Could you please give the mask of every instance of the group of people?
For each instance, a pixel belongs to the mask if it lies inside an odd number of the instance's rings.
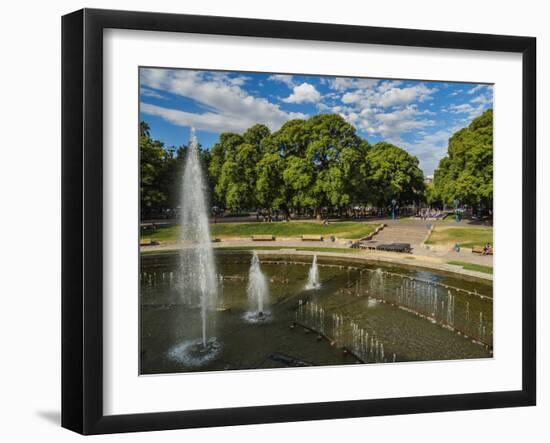
[[[436,220],[444,217],[445,213],[442,211],[438,209],[427,208],[423,208],[421,209],[420,209],[417,215],[419,217],[423,220]]]
[[[492,249],[490,243],[486,243],[483,249],[482,255],[487,255],[491,253]]]

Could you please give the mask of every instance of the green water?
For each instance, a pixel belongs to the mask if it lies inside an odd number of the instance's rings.
[[[198,361],[178,357],[181,347],[200,336],[200,309],[185,302],[185,290],[180,282],[178,254],[147,255],[141,257],[140,323],[141,374],[199,371],[255,369],[311,365],[329,365],[482,358],[492,358],[492,282],[405,267],[388,267],[352,259],[335,259],[318,256],[321,289],[305,291],[312,257],[273,253],[260,256],[261,268],[268,280],[269,292],[265,319],[252,323],[247,320],[248,302],[246,292],[251,253],[218,251],[216,255],[217,269],[220,275],[217,306],[209,312],[208,334],[216,344],[216,352],[211,357]]]

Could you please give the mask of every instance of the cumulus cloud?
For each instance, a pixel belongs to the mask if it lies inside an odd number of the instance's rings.
[[[335,90],[341,92],[352,89],[367,89],[372,87],[378,84],[381,80],[376,79],[348,78],[346,77],[336,77],[331,79],[327,79],[328,85],[330,89]]]
[[[402,145],[406,150],[419,159],[419,165],[425,175],[432,175],[439,164],[439,162],[447,153],[448,141],[451,136],[460,127],[455,127],[444,130],[441,130],[431,133],[420,131],[417,133],[421,136],[411,143],[406,143]]]
[[[493,102],[492,96],[488,94],[482,94],[477,96],[470,101],[470,103],[472,103],[485,106],[486,105],[492,105],[492,100]]]
[[[371,135],[380,135],[389,140],[398,143],[402,140],[402,135],[417,130],[431,126],[435,122],[425,116],[434,115],[432,111],[420,110],[417,104],[430,100],[437,89],[422,83],[404,85],[402,81],[387,80],[383,81],[371,81],[363,87],[356,87],[358,83],[350,82],[339,83],[337,87],[346,88],[340,99],[341,104],[332,108],[333,112],[337,113],[359,129],[364,131]]]
[[[418,130],[432,126],[435,122],[425,116],[434,114],[431,111],[421,110],[415,105],[410,105],[398,109],[386,110],[374,107],[359,107],[338,105],[331,108],[332,112],[337,113],[360,130],[364,131],[371,135],[380,135],[389,141],[399,144],[402,140],[402,135]]]
[[[432,120],[418,117],[424,114],[423,112],[418,110],[416,106],[411,106],[391,112],[378,114],[375,115],[378,125],[376,129],[379,133],[391,140],[399,138],[401,134],[431,126],[436,122]]]
[[[397,106],[403,106],[417,101],[422,102],[429,99],[431,94],[437,90],[434,88],[429,88],[423,84],[419,84],[414,86],[402,88],[396,87],[392,87],[384,91],[381,95],[378,101],[379,105],[384,107]]]
[[[484,93],[480,94],[473,98],[467,103],[456,104],[452,104],[447,107],[443,112],[449,112],[455,114],[465,114],[468,119],[472,119],[478,116],[493,105],[492,88],[488,88]]]
[[[195,113],[156,106],[142,101],[141,111],[145,113],[159,116],[172,123],[182,126],[192,125],[200,129],[215,132],[228,131],[242,131],[258,122],[265,123],[271,130],[276,130],[286,121],[293,118],[304,118],[305,114],[285,112],[277,105],[261,97],[255,97],[246,92],[241,86],[247,79],[241,76],[234,77],[222,72],[211,73],[202,71],[195,71],[160,69],[142,69],[141,74],[141,86],[154,90],[167,92],[192,99],[207,111],[203,113]]]
[[[166,98],[164,96],[153,90],[141,87],[140,90],[140,94],[143,96],[157,98],[162,99]]]
[[[466,92],[469,94],[473,94],[489,86],[487,85],[479,84],[475,86]]]
[[[278,74],[273,74],[268,77],[268,81],[269,80],[282,83],[289,87],[291,90],[295,85],[292,75]]]
[[[293,87],[293,91],[291,95],[287,97],[282,99],[283,102],[288,103],[293,103],[297,104],[304,103],[315,103],[321,101],[321,95],[313,85],[305,82],[297,86]]]
[[[431,99],[431,95],[438,90],[435,88],[430,88],[422,83],[416,85],[405,87],[398,87],[402,82],[392,81],[386,81],[372,87],[363,89],[354,89],[343,94],[340,100],[345,104],[353,105],[357,107],[375,107],[379,108],[398,107],[403,107],[413,103],[426,101]]]

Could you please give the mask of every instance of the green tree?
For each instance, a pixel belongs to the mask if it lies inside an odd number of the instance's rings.
[[[161,188],[160,177],[166,158],[166,154],[163,143],[150,137],[149,127],[147,123],[141,121],[140,126],[139,146],[140,152],[140,210],[142,219],[158,215],[167,201],[167,197]]]
[[[361,154],[366,154],[367,146],[361,138],[356,135],[355,128],[338,115],[334,114],[318,114],[307,121],[306,127],[309,134],[309,142],[306,148],[305,159],[313,164],[313,181],[309,198],[315,202],[315,214],[320,217],[321,207],[326,206],[337,207],[346,206],[354,202],[356,195],[351,182],[358,177],[348,174],[357,161],[361,162]]]
[[[310,139],[310,133],[309,133],[306,120],[295,119],[285,122],[279,130],[272,134],[264,138],[262,143],[264,152],[275,153],[279,154],[281,157],[286,158],[293,155],[298,157],[303,156]]]
[[[280,209],[284,211],[287,218],[289,217],[289,207],[286,193],[287,189],[284,182],[284,177],[285,161],[277,153],[266,153],[258,163],[256,168],[257,176],[255,191],[256,198],[259,205],[267,210],[271,217],[272,209]]]
[[[212,199],[212,203],[217,206],[226,207],[228,199],[228,192],[230,191],[229,201],[233,204],[239,204],[236,197],[239,191],[233,187],[229,190],[230,185],[232,184],[235,176],[233,169],[236,165],[236,154],[238,146],[243,143],[243,139],[240,135],[232,133],[221,133],[219,142],[211,148],[208,169],[208,173],[210,186],[213,191]]]
[[[384,142],[379,142],[370,149],[367,155],[367,160],[371,171],[370,176],[369,184],[371,188],[371,197],[374,203],[380,207],[389,205],[392,199],[396,199],[400,205],[420,202],[423,198],[424,184],[424,179],[423,174],[418,165],[418,159],[397,146]]]
[[[472,121],[468,127],[461,129],[450,137],[448,147],[448,155],[441,160],[437,169],[434,174],[434,197],[443,203],[452,204],[455,199],[459,199],[461,203],[476,206],[480,205],[486,208],[492,208],[493,192],[493,110],[489,109]]]
[[[267,126],[261,124],[257,124],[246,130],[242,137],[243,138],[243,142],[254,146],[256,151],[259,152],[262,150],[261,146],[264,139],[270,135],[270,131]]]
[[[286,166],[283,172],[283,181],[287,191],[286,196],[286,202],[288,206],[299,209],[316,206],[317,200],[311,196],[311,191],[314,181],[314,169],[312,163],[303,158],[293,155],[286,160]]]

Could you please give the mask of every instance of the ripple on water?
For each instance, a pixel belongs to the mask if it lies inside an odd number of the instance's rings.
[[[182,342],[177,344],[170,349],[168,353],[168,357],[173,360],[188,367],[199,367],[207,364],[213,361],[221,354],[222,346],[216,337],[212,337],[207,340],[206,346],[204,346],[202,340],[191,340]]]
[[[244,314],[243,319],[249,323],[259,324],[268,322],[271,320],[271,316],[269,312],[262,312],[260,316],[260,314],[261,313],[248,311]]]

